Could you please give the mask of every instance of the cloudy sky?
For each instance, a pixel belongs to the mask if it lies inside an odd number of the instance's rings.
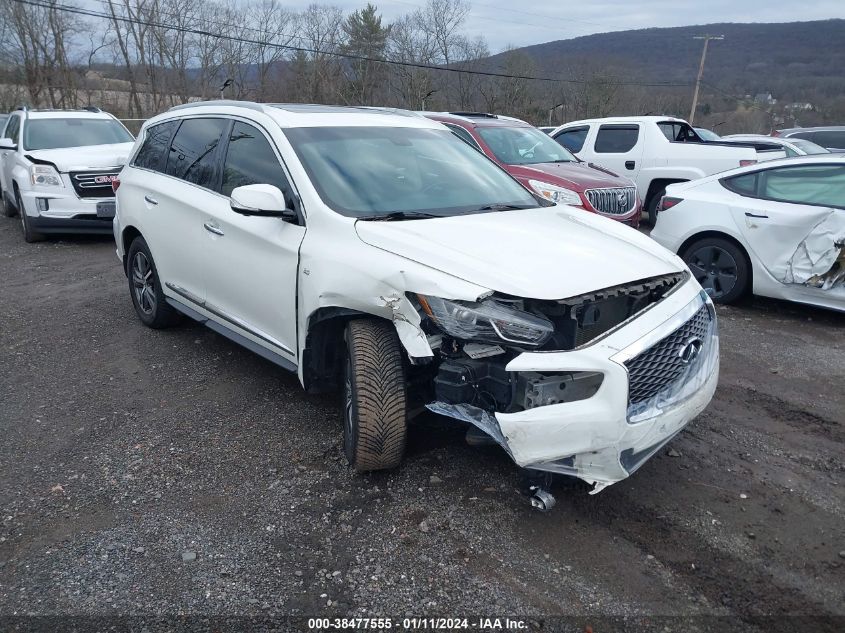
[[[469,35],[485,35],[492,52],[498,52],[509,45],[521,46],[603,32],[641,28],[678,26],[719,22],[790,22],[845,17],[845,0],[682,0],[526,0],[469,0],[472,7],[465,31]],[[423,4],[426,0],[371,0],[388,21]],[[367,0],[317,0],[322,4],[333,4],[349,11],[365,6]],[[283,4],[291,8],[305,8],[310,0],[283,0]]]

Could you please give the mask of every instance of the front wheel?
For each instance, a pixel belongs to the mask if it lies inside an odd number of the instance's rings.
[[[727,240],[715,237],[701,239],[693,243],[685,249],[681,256],[690,269],[694,277],[708,293],[714,302],[728,304],[736,301],[746,294],[750,280],[750,271],[745,255],[737,245]]]
[[[346,329],[347,356],[344,367],[343,398],[344,450],[350,465],[359,472],[396,468],[401,461],[405,448],[407,433],[406,383],[400,344],[394,327],[387,321],[363,319],[349,322]]]
[[[36,230],[32,225],[32,221],[26,213],[20,194],[16,189],[15,191],[15,197],[21,222],[24,240],[28,243],[33,243],[45,240],[44,239],[44,235]]]
[[[142,237],[136,237],[129,249],[127,256],[127,274],[130,292],[134,308],[140,320],[149,327],[155,329],[161,329],[174,324],[179,319],[179,313],[167,303],[161,287],[161,281],[146,242]]]

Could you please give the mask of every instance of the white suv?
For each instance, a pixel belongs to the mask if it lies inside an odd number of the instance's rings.
[[[402,459],[409,416],[425,408],[478,427],[501,445],[519,466],[577,476],[601,488],[627,477],[708,405],[718,379],[718,338],[713,305],[680,259],[630,227],[534,196],[495,164],[436,122],[407,112],[365,108],[264,104],[218,101],[180,106],[145,122],[129,163],[119,175],[114,230],[135,310],[143,323],[154,328],[168,326],[181,312],[295,373],[310,392],[340,388],[343,394],[344,446],[348,460],[356,470],[391,468]]]
[[[22,108],[11,113],[0,136],[0,186],[5,214],[9,217],[20,215],[25,241],[34,242],[51,233],[110,233],[114,210],[114,195],[110,183],[125,162],[131,150],[134,138],[116,118],[95,108],[80,110],[33,110]]]

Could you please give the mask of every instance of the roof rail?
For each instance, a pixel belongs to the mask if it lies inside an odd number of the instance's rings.
[[[86,106],[80,109],[82,109],[82,110],[95,113],[101,113],[102,111],[99,107],[93,106]]]
[[[263,112],[264,108],[263,105],[255,102],[235,100],[207,100],[203,101],[191,102],[174,106],[173,106],[167,111],[173,111],[187,109],[204,106],[227,106],[247,108]]]
[[[495,119],[499,118],[497,115],[483,112],[461,111],[448,112],[453,115],[471,118],[491,118]]]

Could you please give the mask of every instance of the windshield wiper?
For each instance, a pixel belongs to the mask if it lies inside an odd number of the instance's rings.
[[[530,209],[535,207],[528,205],[523,205],[501,204],[491,204],[476,209],[475,211],[496,211],[519,210]]]
[[[367,216],[357,218],[358,220],[373,221],[391,221],[412,220],[423,219],[440,218],[445,216],[423,212],[395,211],[391,213]]]

